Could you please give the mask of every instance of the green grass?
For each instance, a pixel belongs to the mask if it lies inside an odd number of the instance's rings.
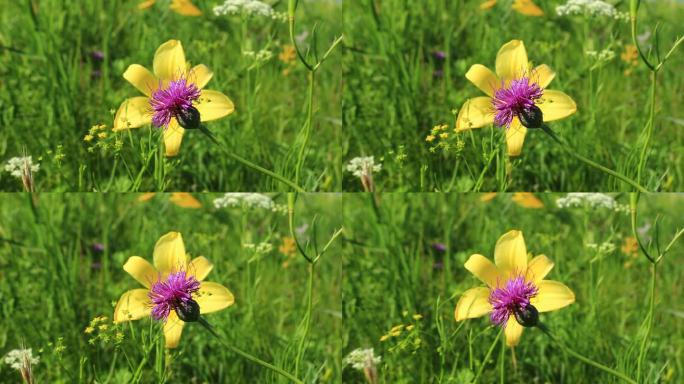
[[[547,194],[538,196],[546,206],[541,209],[522,208],[511,201],[511,195],[502,194],[485,204],[479,194],[382,194],[374,204],[370,195],[345,195],[344,200],[346,243],[344,253],[343,314],[344,318],[343,355],[357,348],[373,348],[383,358],[377,368],[381,383],[413,383],[418,382],[469,383],[483,367],[479,383],[541,383],[618,382],[615,378],[583,363],[567,354],[537,329],[526,329],[516,349],[504,348],[497,342],[489,359],[484,357],[499,333],[486,318],[454,321],[454,309],[460,295],[467,289],[484,285],[463,267],[470,254],[479,253],[493,260],[494,244],[501,235],[512,229],[523,230],[528,252],[547,255],[556,264],[546,279],[561,281],[574,291],[577,302],[560,310],[541,314],[541,320],[569,347],[585,356],[636,379],[640,346],[645,334],[643,323],[649,311],[650,264],[642,254],[629,256],[621,252],[622,245],[631,232],[629,213],[597,208],[558,208],[554,200],[565,195]],[[678,241],[658,265],[653,329],[647,345],[640,382],[679,383],[684,377],[684,343],[682,242]],[[654,239],[649,252],[655,253],[655,240],[658,235],[662,251],[678,229],[684,227],[681,215],[668,215],[684,209],[684,199],[680,194],[642,195],[639,205],[637,227],[652,224],[647,234]],[[393,326],[414,324],[416,328],[384,341],[379,341]],[[345,382],[364,382],[363,374],[346,367],[343,378]],[[615,250],[600,253],[589,245],[611,243]],[[628,195],[617,196],[619,204],[629,207]],[[431,247],[435,243],[444,243],[446,250],[443,254]],[[412,319],[414,313],[424,317],[417,321]]]
[[[166,194],[159,194],[147,202],[137,202],[138,194],[45,194],[39,195],[11,194],[0,197],[0,355],[24,345],[40,356],[40,362],[33,367],[36,382],[53,383],[191,383],[220,383],[287,382],[268,371],[232,353],[198,325],[186,325],[178,348],[165,353],[157,324],[149,318],[123,324],[118,330],[124,334],[120,344],[98,338],[92,345],[84,331],[94,317],[107,315],[110,328],[114,304],[125,291],[141,286],[121,268],[130,255],[138,255],[151,261],[153,247],[158,238],[170,231],[181,231],[188,252],[194,256],[203,255],[215,264],[207,280],[222,283],[234,293],[235,304],[222,311],[206,315],[206,319],[224,336],[226,342],[290,372],[295,372],[295,359],[303,334],[307,303],[308,264],[301,255],[285,256],[279,250],[283,238],[290,234],[287,214],[254,208],[213,208],[212,200],[221,195],[198,195],[203,207],[199,209],[184,209],[170,203]],[[341,264],[337,256],[339,242],[333,242],[328,252],[319,259],[314,271],[312,323],[303,351],[298,377],[307,382],[340,382],[341,368],[339,343],[341,328]],[[295,207],[294,226],[310,225],[298,238],[310,255],[316,240],[319,251],[342,224],[336,213],[341,203],[340,196],[327,194],[299,195]],[[0,382],[18,382],[19,374],[3,362],[0,366]],[[246,248],[245,243],[272,243],[272,251],[260,254]],[[274,197],[277,204],[287,204],[286,195]],[[96,253],[91,246],[102,243],[105,250]],[[139,368],[142,376],[133,378]]]
[[[383,163],[383,169],[374,176],[377,191],[628,191],[630,187],[568,155],[539,130],[528,133],[521,157],[507,158],[501,129],[491,126],[454,136],[455,111],[469,98],[484,95],[463,76],[473,64],[482,64],[493,69],[497,50],[513,38],[523,40],[533,64],[548,64],[557,74],[549,88],[563,91],[575,100],[578,110],[572,117],[551,123],[551,128],[567,140],[575,151],[634,179],[638,178],[640,157],[647,140],[651,82],[649,70],[641,60],[628,77],[623,73],[631,66],[620,59],[625,46],[632,42],[629,22],[602,18],[558,17],[554,8],[565,1],[537,1],[545,11],[544,17],[525,16],[511,10],[509,1],[500,0],[494,10],[479,10],[480,1],[350,1],[344,3],[345,52],[343,68],[346,85],[343,106],[345,135],[349,143],[344,152],[345,161],[357,156],[374,156]],[[639,182],[650,190],[677,191],[684,187],[682,112],[684,79],[680,69],[684,63],[684,56],[679,48],[658,73],[654,133],[646,150],[647,158]],[[658,42],[653,34],[647,44],[659,46],[662,59],[678,37],[684,35],[680,21],[684,15],[684,3],[672,1],[641,1],[637,31],[638,36],[659,26]],[[432,127],[439,124],[448,124],[450,136],[439,145],[425,141]],[[612,49],[616,57],[598,66],[584,52],[588,50],[598,51]],[[362,185],[350,174],[346,174],[344,190],[358,191]],[[617,10],[629,12],[629,1],[622,1]],[[442,62],[434,57],[436,51],[446,52],[446,59]],[[654,49],[646,52],[653,63],[656,54]],[[439,69],[442,76],[433,75]]]
[[[340,151],[336,149],[341,136],[341,84],[338,49],[334,49],[316,73],[312,107],[313,117],[309,130],[307,125],[308,91],[308,71],[300,61],[287,65],[277,58],[290,39],[287,21],[256,18],[245,20],[238,16],[215,16],[211,9],[223,0],[194,0],[205,13],[199,17],[181,16],[169,10],[167,0],[162,0],[146,11],[137,10],[138,0],[87,1],[83,0],[0,0],[0,127],[0,161],[25,154],[40,160],[41,168],[34,176],[37,191],[284,191],[290,188],[233,160],[224,151],[236,154],[294,181],[299,168],[298,183],[305,190],[328,191],[341,189]],[[207,125],[226,147],[221,149],[197,132],[187,132],[179,156],[166,159],[158,153],[161,131],[148,127],[112,134],[113,113],[126,98],[141,94],[121,76],[128,66],[137,63],[151,69],[153,56],[158,46],[170,39],[182,41],[187,58],[193,65],[203,63],[215,73],[207,88],[223,92],[235,102],[236,113]],[[304,37],[300,46],[308,61],[314,61],[314,54],[321,58],[336,36],[341,35],[340,4],[327,1],[300,2],[296,12],[295,34]],[[82,140],[94,124],[106,124],[109,137],[92,151],[87,150],[100,140],[88,143]],[[22,191],[21,181],[0,171],[0,191]],[[271,50],[273,57],[258,67],[243,51]],[[275,10],[287,14],[287,1],[278,1]],[[104,52],[104,60],[100,62],[91,58],[92,51]]]

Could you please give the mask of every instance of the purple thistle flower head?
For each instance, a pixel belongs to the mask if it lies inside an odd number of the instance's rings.
[[[498,286],[490,292],[489,301],[493,308],[490,318],[491,322],[499,326],[505,326],[510,316],[515,315],[516,310],[525,310],[530,304],[530,299],[538,294],[538,288],[531,282],[527,282],[523,276],[518,276],[508,279],[504,286]]]
[[[509,128],[513,118],[524,112],[528,112],[534,106],[537,99],[541,98],[543,94],[543,90],[536,82],[532,81],[527,76],[511,81],[508,87],[503,86],[495,92],[492,102],[496,112],[494,121],[497,126]]]
[[[445,51],[438,50],[440,51],[438,51],[433,52],[433,54],[434,58],[440,61],[442,61],[446,59],[447,55]]]
[[[154,126],[159,128],[168,126],[172,118],[181,113],[184,113],[193,106],[193,101],[199,99],[201,92],[194,83],[188,83],[187,78],[180,78],[179,80],[171,81],[165,89],[160,86],[152,95],[150,102],[153,112],[152,122]]]
[[[162,321],[166,321],[171,311],[181,307],[187,306],[192,299],[192,294],[196,292],[200,289],[200,283],[196,280],[194,276],[188,276],[185,271],[178,272],[169,274],[166,280],[160,280],[154,283],[148,295],[153,304],[152,316],[155,320]]]

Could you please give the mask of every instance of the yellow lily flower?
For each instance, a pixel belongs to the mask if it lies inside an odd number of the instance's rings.
[[[181,234],[177,232],[169,232],[157,241],[153,254],[153,266],[140,256],[131,256],[124,265],[123,269],[146,288],[126,291],[119,299],[114,311],[114,323],[136,320],[149,316],[164,322],[163,330],[166,348],[174,348],[178,345],[185,322],[178,315],[182,305],[191,302],[198,306],[200,314],[215,312],[226,308],[234,303],[234,295],[221,284],[203,281],[212,269],[214,265],[202,255],[191,260],[186,253]]]
[[[532,193],[526,192],[517,192],[512,194],[511,200],[521,207],[526,208],[543,208],[544,206],[543,202],[539,199]],[[481,195],[480,200],[482,202],[488,202],[494,199],[498,193],[494,192],[486,193]]]
[[[194,5],[190,0],[172,0],[170,5],[170,9],[179,14],[186,16],[198,16],[202,15],[201,10]],[[142,10],[152,7],[156,2],[156,0],[147,0],[139,3],[138,8]]]
[[[480,254],[471,255],[465,265],[466,269],[488,286],[469,289],[463,293],[455,308],[455,317],[456,321],[479,317],[489,314],[491,322],[504,328],[507,346],[514,346],[518,344],[524,328],[516,319],[516,314],[523,310],[531,310],[535,309],[539,312],[549,312],[565,307],[575,301],[575,295],[569,288],[560,282],[543,279],[555,265],[544,255],[539,255],[528,261],[528,255],[522,232],[513,229],[500,237],[496,244],[494,254],[495,264]]]
[[[232,101],[221,92],[203,89],[213,76],[213,72],[203,63],[188,69],[181,41],[169,40],[158,48],[154,55],[153,66],[154,74],[140,64],[131,64],[122,76],[145,95],[126,99],[119,108],[115,116],[113,130],[118,131],[140,127],[152,123],[159,128],[163,127],[166,156],[174,156],[178,153],[185,130],[178,122],[177,117],[191,109],[196,109],[202,122],[220,119],[232,113],[235,109]]]
[[[511,7],[516,11],[524,15],[531,16],[543,16],[544,14],[543,10],[536,5],[532,0],[515,0]],[[480,9],[487,10],[493,8],[497,4],[497,0],[487,0],[480,4]]]
[[[520,156],[527,130],[520,122],[519,115],[533,107],[538,107],[543,114],[544,122],[553,121],[565,118],[576,112],[576,103],[567,95],[560,91],[545,89],[556,75],[546,63],[530,69],[524,43],[519,40],[512,40],[501,47],[496,58],[496,74],[482,64],[474,64],[464,76],[487,95],[466,100],[459,112],[456,122],[456,131],[460,132],[485,126],[493,123],[506,129],[507,152],[509,156]]]
[[[183,192],[175,192],[170,194],[169,201],[172,203],[182,208],[192,208],[194,209],[202,207],[202,203],[189,193]],[[152,192],[148,193],[144,193],[139,196],[137,200],[140,202],[145,202],[150,200],[158,193]]]

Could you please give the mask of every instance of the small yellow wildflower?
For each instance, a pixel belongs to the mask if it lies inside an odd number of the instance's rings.
[[[284,63],[289,65],[290,64],[295,62],[297,57],[296,50],[294,46],[289,44],[283,46],[282,51],[278,56],[278,59]]]
[[[85,135],[83,139],[85,142],[89,142],[93,140],[94,138],[94,136],[90,134],[86,134],[88,135]]]
[[[106,324],[102,324],[97,328],[101,331],[104,331],[108,329],[108,325]]]
[[[202,15],[201,10],[194,5],[190,0],[172,0],[170,6],[169,6],[171,10],[181,15],[186,16],[198,16]],[[152,7],[156,2],[156,0],[146,0],[138,4],[138,9],[143,10]]]
[[[411,325],[406,326],[406,330],[408,331],[412,331],[410,330],[414,329],[415,326],[411,324]]]
[[[103,139],[107,137],[107,133],[105,132],[101,132],[98,134],[98,138]]]
[[[445,132],[446,133],[442,133],[438,136],[442,139],[444,139],[448,138],[449,134]]]
[[[404,325],[402,324],[395,326],[392,329],[391,327],[390,333],[396,332],[398,331],[400,332],[404,327]]]
[[[425,142],[431,142],[435,140],[436,136],[431,134],[427,136],[425,140],[427,141]]]
[[[91,326],[89,326],[85,328],[84,333],[87,334],[92,334],[90,333],[94,332],[95,328]]]
[[[420,320],[424,317],[420,314],[415,314],[411,317],[415,320]]]
[[[387,340],[392,336],[389,335],[383,335],[380,339],[381,342],[383,342]]]

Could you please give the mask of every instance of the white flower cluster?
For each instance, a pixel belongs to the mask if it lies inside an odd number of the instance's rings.
[[[251,250],[253,250],[257,253],[261,254],[265,254],[271,252],[273,248],[272,244],[271,244],[267,242],[262,242],[258,244],[250,243],[245,243],[243,244],[243,248]]]
[[[9,172],[13,177],[21,178],[24,173],[25,166],[29,168],[31,172],[36,172],[41,168],[39,163],[34,164],[30,155],[25,157],[15,157],[8,160],[4,167],[5,171]]]
[[[612,60],[615,56],[615,52],[609,49],[604,49],[600,51],[599,52],[591,50],[586,51],[585,54],[589,57],[595,60],[602,62],[606,62]]]
[[[379,364],[381,360],[381,356],[375,356],[373,348],[364,349],[358,348],[349,353],[343,360],[344,365],[351,365],[355,369],[362,371],[366,368],[370,368]]]
[[[359,178],[366,177],[370,174],[374,172],[378,172],[383,168],[381,163],[375,164],[374,157],[370,156],[371,157],[356,157],[350,160],[346,166],[346,170],[351,173],[355,176]]]
[[[3,361],[12,368],[18,370],[20,370],[25,367],[25,361],[33,365],[39,363],[39,356],[34,357],[32,354],[32,349],[15,349],[7,353]]]
[[[557,6],[556,11],[557,15],[561,16],[578,15],[585,15],[595,17],[608,17],[620,20],[629,20],[629,14],[624,12],[619,12],[612,4],[599,0],[568,0],[566,4]]]
[[[556,203],[559,208],[585,207],[594,208],[604,208],[614,210],[620,206],[612,196],[600,193],[569,193],[565,196],[556,200]]]
[[[266,49],[262,49],[257,52],[251,51],[244,51],[243,54],[246,57],[251,58],[258,62],[263,62],[267,61],[271,59],[273,55],[271,51]]]
[[[604,242],[601,244],[589,243],[585,245],[589,249],[594,250],[601,254],[609,254],[614,252],[616,248],[616,247],[613,243],[609,242]]]
[[[276,205],[269,196],[257,193],[226,193],[223,197],[215,199],[213,202],[216,208],[233,207],[240,206],[255,207],[270,210]]]
[[[269,18],[276,20],[284,21],[287,20],[287,14],[278,12],[273,9],[272,6],[264,2],[256,0],[225,0],[222,5],[218,5],[213,8],[213,11],[216,16],[229,15],[253,16]]]

